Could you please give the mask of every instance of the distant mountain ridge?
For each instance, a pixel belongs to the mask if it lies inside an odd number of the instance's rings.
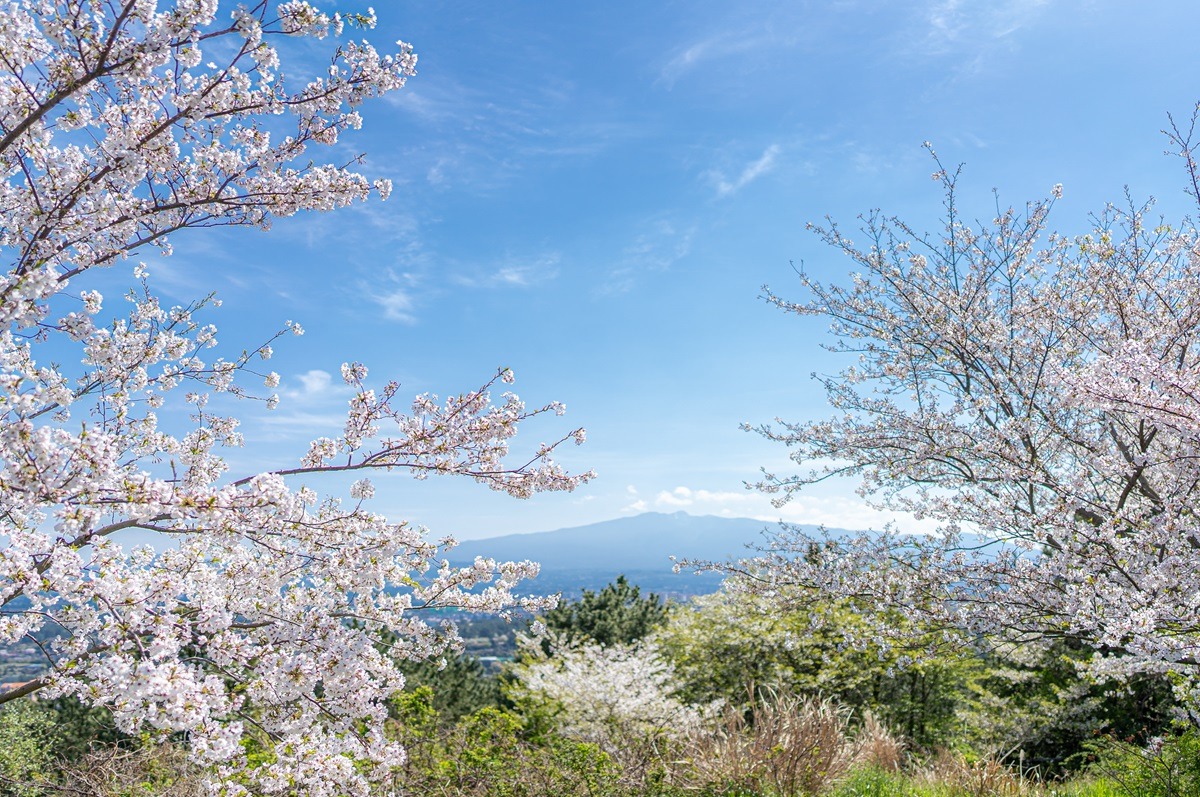
[[[748,555],[747,545],[766,543],[766,532],[776,528],[776,524],[754,519],[690,515],[683,512],[668,514],[654,512],[576,527],[543,532],[514,534],[464,542],[451,551],[450,562],[464,565],[481,556],[504,560],[532,560],[541,563],[542,574],[533,585],[533,591],[575,594],[581,589],[598,589],[622,574],[646,590],[678,595],[701,594],[717,590],[721,577],[714,574],[673,573],[671,558],[721,561]],[[801,526],[807,531],[817,532],[818,526]]]

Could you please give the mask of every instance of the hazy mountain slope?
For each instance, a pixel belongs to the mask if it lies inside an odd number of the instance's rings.
[[[532,559],[541,563],[545,569],[671,569],[670,556],[722,560],[745,553],[745,543],[763,540],[762,533],[768,524],[758,520],[689,515],[680,512],[672,514],[650,513],[583,526],[544,532],[517,534],[463,542],[453,553],[453,559],[468,561],[479,555],[503,559]]]
[[[720,577],[672,573],[670,556],[719,561],[747,554],[746,544],[764,543],[764,532],[774,528],[773,524],[753,519],[690,515],[681,512],[672,514],[648,513],[584,526],[537,533],[516,534],[464,542],[452,552],[451,562],[468,563],[478,556],[507,560],[531,559],[542,564],[542,575],[537,581],[535,591],[564,591],[571,593],[581,588],[595,589],[623,573],[645,589],[663,592],[692,594],[712,591],[719,585]]]

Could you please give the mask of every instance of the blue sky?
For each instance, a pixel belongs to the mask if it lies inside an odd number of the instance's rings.
[[[800,299],[791,261],[827,279],[845,278],[850,265],[803,228],[829,214],[850,226],[857,214],[877,206],[935,230],[941,201],[921,141],[931,140],[946,163],[964,162],[963,201],[971,214],[990,219],[993,186],[1007,205],[1045,196],[1060,181],[1067,192],[1051,219],[1062,233],[1085,232],[1088,215],[1129,187],[1135,197],[1157,196],[1168,219],[1187,210],[1179,161],[1163,156],[1166,113],[1186,116],[1200,95],[1194,40],[1200,5],[1188,2],[937,2],[615,2],[600,3],[376,2],[380,25],[367,38],[381,46],[398,38],[415,44],[419,73],[403,91],[363,109],[364,129],[344,139],[334,157],[367,152],[366,171],[397,184],[390,201],[279,222],[269,234],[235,229],[176,236],[174,256],[154,268],[174,299],[216,290],[226,304],[214,318],[229,345],[252,345],[288,318],[304,324],[308,334],[276,346],[284,403],[275,413],[246,416],[247,449],[233,458],[239,470],[290,464],[313,436],[334,431],[346,399],[335,378],[341,361],[361,359],[378,379],[398,378],[410,392],[455,392],[476,386],[502,365],[516,370],[516,392],[530,402],[563,400],[569,413],[518,438],[529,446],[583,424],[590,441],[561,457],[571,468],[596,468],[600,478],[576,493],[515,501],[469,483],[378,478],[378,509],[465,538],[578,525],[647,510],[764,517],[859,528],[886,519],[863,508],[849,484],[831,484],[779,511],[742,486],[764,465],[779,469],[787,453],[737,429],[741,422],[822,417],[828,410],[809,373],[834,371],[838,362],[820,349],[824,324],[782,315],[759,300],[762,284]]]

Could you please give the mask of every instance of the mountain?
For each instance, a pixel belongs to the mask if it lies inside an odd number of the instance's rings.
[[[530,592],[562,592],[573,596],[583,589],[599,589],[622,573],[645,590],[680,596],[715,592],[722,577],[714,574],[673,573],[671,557],[720,561],[748,554],[747,546],[765,542],[765,535],[775,524],[753,519],[677,514],[648,513],[583,526],[544,532],[516,534],[464,542],[451,552],[451,563],[466,564],[481,556],[504,560],[532,560],[541,563],[542,575],[532,584]]]

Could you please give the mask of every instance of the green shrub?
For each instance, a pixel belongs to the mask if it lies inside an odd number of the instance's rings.
[[[43,786],[54,770],[53,753],[57,739],[53,713],[41,704],[25,699],[6,704],[0,711],[0,793],[8,797],[39,797],[45,793]]]
[[[831,797],[908,797],[913,794],[905,777],[899,774],[871,767],[854,769],[840,782],[832,793]]]
[[[1020,644],[996,644],[980,650],[979,664],[968,684],[969,694],[962,704],[963,729],[955,746],[993,755],[1007,755],[1011,762],[1019,757],[1026,772],[1036,770],[1042,777],[1059,777],[1079,770],[1085,763],[1087,745],[1100,730],[1122,739],[1132,736],[1139,740],[1168,731],[1173,702],[1170,685],[1164,677],[1138,676],[1124,684],[1098,681],[1082,671],[1094,653],[1076,640],[1045,640]]]
[[[578,742],[544,732],[540,721],[528,722],[524,716],[489,706],[464,717],[451,728],[440,722],[427,686],[394,698],[392,733],[405,744],[410,758],[404,772],[397,775],[397,785],[403,793],[424,793],[487,797],[602,797],[618,794],[620,772],[607,755],[594,745]]]
[[[956,654],[917,663],[902,663],[901,651],[874,645],[863,647],[849,643],[865,621],[852,604],[801,595],[790,596],[785,609],[775,600],[727,589],[676,608],[657,638],[676,670],[681,698],[699,704],[715,700],[741,705],[762,697],[772,690],[831,698],[861,717],[867,709],[890,729],[919,747],[931,748],[948,743],[958,728],[957,710],[971,665]],[[925,631],[912,625],[912,640],[922,639]]]
[[[487,671],[478,658],[466,655],[451,656],[446,658],[443,666],[434,661],[410,662],[401,662],[401,669],[406,679],[406,691],[428,686],[433,692],[433,706],[444,724],[452,724],[462,717],[486,707],[498,707],[503,703],[500,679]]]
[[[1144,746],[1138,746],[1128,741],[1105,736],[1092,746],[1096,758],[1093,769],[1115,785],[1117,794],[1123,797],[1194,797],[1200,794],[1200,733],[1193,727],[1175,735],[1157,737]]]
[[[94,749],[132,741],[130,737],[118,730],[109,709],[87,706],[74,696],[64,696],[48,701],[39,701],[52,715],[55,726],[55,752],[58,757],[71,762],[78,761]]]

